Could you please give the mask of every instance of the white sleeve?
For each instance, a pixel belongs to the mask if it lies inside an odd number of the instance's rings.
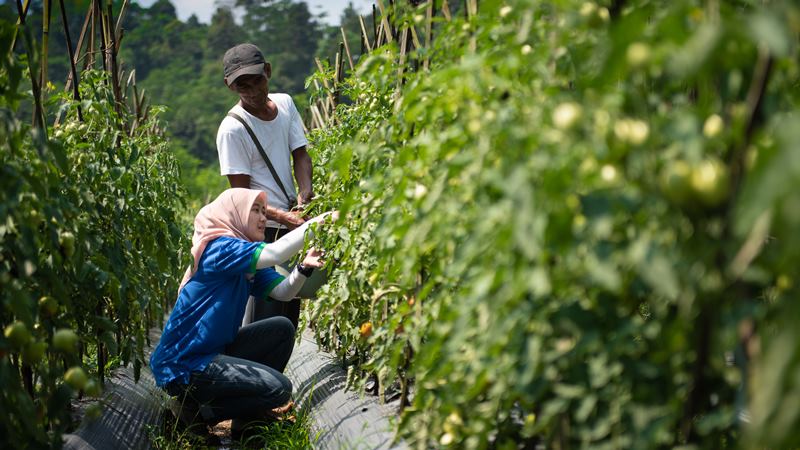
[[[251,175],[250,150],[243,138],[249,138],[240,123],[231,124],[232,119],[226,117],[219,127],[216,139],[221,175],[231,175],[240,174]]]
[[[281,238],[274,242],[266,245],[260,254],[256,266],[257,270],[277,265],[287,260],[300,251],[303,247],[305,234],[309,226],[309,222],[307,222],[288,233]]]
[[[290,150],[293,151],[308,144],[308,141],[305,135],[303,124],[299,112],[290,96],[288,100],[291,119],[290,120],[290,126],[288,140]]]
[[[299,292],[307,278],[303,275],[295,268],[291,272],[288,277],[283,280],[270,292],[269,297],[275,300],[287,302],[295,298],[298,292]]]

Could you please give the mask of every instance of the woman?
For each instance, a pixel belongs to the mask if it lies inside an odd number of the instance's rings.
[[[187,271],[180,286],[177,302],[164,329],[158,346],[151,356],[150,363],[157,385],[181,400],[179,419],[186,425],[212,425],[226,419],[233,419],[232,435],[236,436],[247,422],[268,418],[290,402],[292,384],[282,373],[291,355],[295,330],[288,318],[278,317],[261,320],[240,328],[248,297],[263,301],[268,297],[282,301],[292,300],[314,267],[321,267],[320,252],[312,248],[300,264],[285,279],[272,268],[302,250],[308,224],[323,221],[329,213],[316,217],[272,244],[263,243],[266,220],[266,193],[256,190],[233,188],[225,191],[211,203],[202,208],[195,218],[192,252],[194,263]]]

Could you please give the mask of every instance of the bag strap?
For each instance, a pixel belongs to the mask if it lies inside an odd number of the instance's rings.
[[[292,208],[294,202],[289,195],[275,169],[252,129],[251,128],[242,117],[235,113],[230,112],[226,115],[237,120],[242,124],[253,141],[259,152],[266,164],[270,172],[288,201],[289,208]]]

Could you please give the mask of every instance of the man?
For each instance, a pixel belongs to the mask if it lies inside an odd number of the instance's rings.
[[[301,210],[313,197],[312,178],[312,161],[306,149],[307,141],[300,116],[289,94],[269,93],[269,80],[271,76],[271,66],[265,59],[259,48],[252,44],[244,43],[229,49],[223,56],[224,84],[239,95],[239,100],[220,124],[216,138],[221,174],[227,176],[231,187],[241,187],[261,190],[267,192],[267,227],[265,231],[265,242],[273,242],[289,231],[304,223]],[[288,317],[297,327],[300,305],[299,300],[295,299],[290,302],[257,302],[254,318],[258,319],[280,315]],[[271,169],[264,156],[270,160]],[[294,179],[299,189],[295,190]],[[248,126],[255,138],[251,136]]]

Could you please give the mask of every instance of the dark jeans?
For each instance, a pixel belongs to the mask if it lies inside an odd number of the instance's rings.
[[[284,302],[268,299],[265,301],[259,301],[255,303],[255,308],[253,316],[255,320],[272,317],[286,317],[291,321],[295,328],[298,327],[300,311],[300,299],[296,298],[288,302]],[[287,228],[265,228],[265,242],[272,243],[289,232]]]
[[[191,373],[189,385],[168,384],[167,392],[178,397],[184,404],[184,408],[198,408],[203,421],[211,424],[230,419],[256,420],[264,417],[264,412],[284,404],[291,399],[292,383],[282,373],[288,362],[293,349],[295,329],[289,320],[281,316],[257,321],[240,329],[234,341],[226,347],[224,354],[217,355],[203,371]],[[239,428],[239,420],[235,420],[233,427]]]

